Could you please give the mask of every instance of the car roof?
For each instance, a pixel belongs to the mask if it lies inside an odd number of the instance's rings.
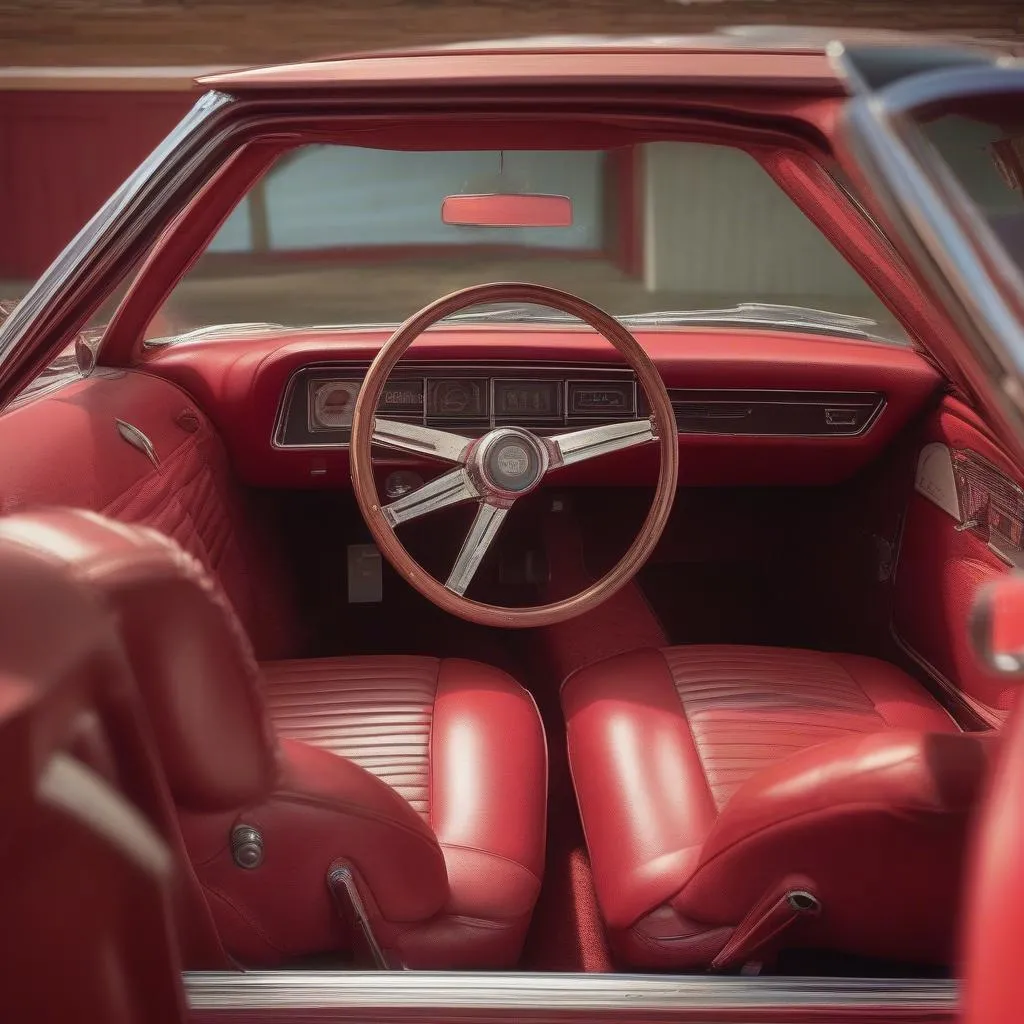
[[[1020,51],[1020,43],[942,36],[927,36],[877,30],[844,31],[835,29],[762,26],[740,27],[708,35],[676,36],[554,36],[469,42],[321,57],[304,62],[230,71],[199,78],[201,86],[228,92],[244,91],[345,89],[360,86],[434,86],[571,83],[625,81],[768,87],[830,93],[846,91],[831,57],[836,48],[851,45],[902,47],[920,52],[930,47],[957,48],[995,58]]]

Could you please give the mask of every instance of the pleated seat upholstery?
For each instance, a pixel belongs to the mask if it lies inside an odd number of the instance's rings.
[[[261,665],[268,715],[279,738],[329,752],[371,774],[392,789],[417,813],[441,847],[450,896],[434,919],[405,929],[400,942],[405,964],[424,967],[499,967],[516,963],[539,891],[543,872],[546,828],[546,749],[539,715],[530,694],[500,669],[467,660],[409,656],[368,656],[271,662]]]
[[[562,689],[570,762],[601,911],[614,952],[623,966],[686,969],[732,966],[781,943],[922,962],[946,962],[950,956],[966,830],[990,750],[989,738],[965,734],[923,686],[889,663],[866,657],[804,650],[733,646],[681,646],[634,651],[594,664],[569,677]],[[789,900],[797,892],[817,911],[802,918]]]

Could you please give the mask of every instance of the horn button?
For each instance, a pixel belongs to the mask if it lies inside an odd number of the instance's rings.
[[[547,449],[540,440],[528,432],[517,428],[500,428],[489,433],[482,438],[471,458],[471,468],[484,490],[496,496],[518,497],[535,488],[543,477],[548,467],[549,461]]]

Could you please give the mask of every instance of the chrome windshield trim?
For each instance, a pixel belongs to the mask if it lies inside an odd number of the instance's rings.
[[[203,160],[205,147],[197,149],[190,145],[201,140],[211,118],[234,102],[233,97],[212,92],[203,95],[179,123],[114,193],[45,271],[0,326],[0,388],[8,382],[12,366],[31,344],[43,321],[59,317],[69,304],[82,301],[82,296],[74,292],[75,287],[87,288],[108,264],[116,260],[148,230],[165,207],[181,177],[194,169]]]
[[[924,1021],[954,1020],[960,1003],[956,981],[939,979],[844,979],[720,976],[670,976],[528,973],[266,971],[245,973],[195,972],[184,974],[186,994],[193,1011],[277,1010],[323,1009],[335,1011],[330,1019],[372,1020],[378,1010],[381,1018],[396,1010],[419,1011],[435,1021],[441,1014],[474,1011],[473,1020],[512,1019],[529,1011],[541,1012],[545,1020],[591,1019],[596,1011],[627,1011],[631,1020],[709,1021],[708,1011],[749,1011],[729,1019],[757,1021],[786,1008],[874,1012],[890,1010],[909,1022],[916,1011]],[[191,1019],[217,1019],[217,1011]]]

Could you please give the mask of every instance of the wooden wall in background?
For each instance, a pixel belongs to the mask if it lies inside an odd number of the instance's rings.
[[[0,162],[0,218],[4,240],[0,248],[0,279],[26,280],[38,276],[105,201],[182,117],[199,94],[185,88],[171,91],[25,91],[0,91],[0,143],[5,157]]]
[[[1019,0],[5,0],[0,6],[0,64],[35,65],[75,65],[248,63],[287,60],[367,48],[398,47],[434,42],[553,33],[680,33],[707,31],[724,24],[837,25],[962,32],[1005,37],[1024,34],[1024,4]]]
[[[724,24],[830,24],[955,32],[1002,37],[1024,37],[1024,0],[576,0],[4,0],[0,5],[0,65],[31,67],[166,67],[169,80],[176,76],[176,66],[253,64],[365,49],[405,47],[441,42],[545,34],[598,33],[700,33]],[[0,224],[4,224],[4,243],[0,248],[0,279],[35,277],[182,115],[195,98],[179,72],[174,87],[120,88],[116,91],[66,89],[38,91],[0,89]]]

